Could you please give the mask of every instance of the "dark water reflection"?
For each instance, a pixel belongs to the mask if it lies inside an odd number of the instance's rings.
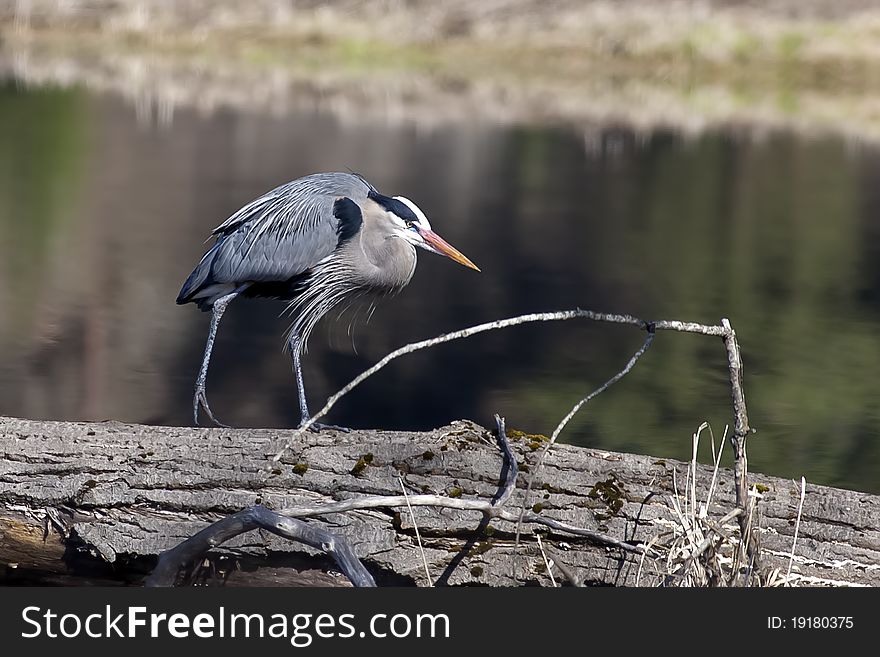
[[[668,133],[641,137],[613,128],[584,137],[563,129],[461,125],[425,130],[376,122],[356,124],[317,112],[278,117],[178,110],[170,126],[146,126],[118,99],[75,90],[22,90],[10,83],[0,90],[0,414],[45,418],[189,424],[192,389],[209,317],[173,302],[180,285],[201,253],[210,230],[243,203],[279,183],[314,171],[353,168],[387,192],[410,196],[426,211],[437,229],[483,268],[481,275],[423,253],[414,280],[401,296],[383,303],[367,325],[317,329],[305,367],[313,406],[395,346],[467,325],[520,313],[575,307],[708,322],[729,316],[743,343],[748,401],[758,435],[750,444],[750,466],[757,471],[880,492],[880,433],[876,376],[880,368],[880,220],[880,149],[786,135],[754,140],[718,133],[687,141]],[[511,426],[546,434],[577,400],[620,368],[643,339],[633,328],[566,322],[491,333],[401,359],[336,406],[331,421],[356,426],[427,429],[464,416],[488,424],[494,412],[505,414]],[[575,418],[564,436],[568,441],[611,449],[687,458],[691,433],[706,419],[719,435],[731,416],[722,343],[702,336],[662,334],[634,371]],[[207,388],[218,416],[235,426],[293,426],[297,413],[290,367],[281,350],[285,321],[276,302],[243,301],[233,305],[220,332]]]

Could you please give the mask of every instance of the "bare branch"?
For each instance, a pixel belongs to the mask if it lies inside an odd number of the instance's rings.
[[[498,441],[504,455],[507,467],[506,474],[503,484],[493,503],[495,506],[502,506],[509,498],[515,489],[517,477],[519,472],[518,464],[514,455],[507,436],[506,429],[505,419],[497,414],[494,416],[496,423],[496,433]]]
[[[466,338],[488,331],[529,323],[544,321],[562,321],[579,318],[605,322],[632,325],[644,330],[670,330],[705,334],[724,337],[731,330],[721,326],[715,326],[672,320],[646,321],[630,315],[604,313],[587,310],[574,309],[562,311],[528,314],[481,324],[426,340],[405,345],[388,354],[374,365],[363,372],[329,398],[323,407],[303,424],[293,435],[294,437],[304,432],[332,409],[338,401],[368,378],[382,369],[395,359],[413,352],[455,340]],[[272,463],[278,462],[290,445],[289,440],[272,459]]]
[[[342,572],[347,576],[355,587],[374,587],[375,583],[371,575],[362,564],[347,541],[323,529],[270,510],[260,505],[255,505],[214,523],[178,545],[162,554],[156,567],[144,584],[149,587],[165,587],[174,585],[178,572],[210,549],[239,535],[258,528],[262,528],[285,538],[300,542],[323,551],[333,557]]]
[[[631,371],[636,363],[651,345],[656,334],[650,328],[644,342],[631,358],[623,369],[616,374],[595,390],[575,404],[566,416],[562,419],[554,430],[549,441],[542,452],[538,464],[538,468],[542,463],[547,453],[552,446],[557,440],[563,429],[574,416],[584,405],[603,392]]]
[[[618,372],[599,387],[575,404],[568,414],[560,421],[540,455],[536,464],[529,477],[521,508],[521,517],[525,512],[535,478],[551,448],[555,443],[563,429],[571,419],[584,405],[618,381],[630,371],[652,343],[655,335],[652,325],[647,327],[648,333],[645,340],[641,346],[633,355],[623,369]],[[514,551],[515,555],[519,545],[521,523],[517,523]]]
[[[746,552],[752,567],[760,567],[755,533],[749,531],[752,503],[748,494],[748,469],[746,447],[746,440],[752,429],[750,428],[743,386],[743,369],[741,355],[736,335],[728,319],[724,318],[721,323],[725,331],[722,335],[727,352],[731,397],[734,415],[734,430],[730,437],[731,443],[734,453],[734,477],[737,505],[743,512],[738,518]]]
[[[472,499],[452,498],[437,495],[424,494],[405,496],[364,496],[336,502],[282,509],[279,514],[293,518],[314,517],[360,510],[414,506],[429,506],[479,512],[491,518],[496,518],[514,523],[518,522],[541,525],[557,531],[587,538],[599,544],[639,554],[644,552],[643,546],[615,539],[599,532],[575,526],[530,512],[522,514],[504,509],[489,501]]]
[[[521,525],[525,523],[541,524],[557,530],[590,537],[604,544],[612,544],[625,550],[644,553],[644,547],[618,541],[609,542],[608,537],[581,528],[563,527],[551,520],[527,513],[526,508],[533,481],[546,456],[571,418],[589,401],[625,376],[650,346],[657,330],[668,330],[722,337],[727,352],[734,420],[734,430],[730,437],[735,459],[734,475],[741,532],[746,542],[745,549],[752,567],[758,567],[758,555],[754,535],[749,530],[751,503],[748,495],[745,441],[750,431],[742,383],[742,361],[735,333],[727,319],[723,319],[721,325],[710,325],[672,320],[646,321],[633,316],[575,309],[553,312],[528,314],[477,325],[398,348],[356,377],[328,399],[323,408],[305,422],[272,459],[273,463],[278,461],[289,447],[292,440],[329,412],[342,397],[397,358],[419,350],[493,330],[539,321],[561,321],[578,318],[635,326],[648,333],[643,344],[622,370],[576,404],[557,426],[541,454],[529,480],[517,522],[515,546],[519,544]],[[497,509],[488,509],[483,501],[451,500],[434,496],[416,496],[408,499],[411,503],[480,511],[488,517],[511,518],[510,512]],[[347,506],[345,510],[399,505],[390,498],[366,499],[367,506]],[[499,506],[506,500],[515,485],[516,473],[503,484],[503,496],[498,499]],[[284,513],[300,515],[302,510],[290,510]],[[341,512],[324,507],[323,512]],[[499,441],[504,434],[506,441],[506,433],[499,431]],[[361,500],[345,503],[365,503]],[[503,424],[496,418],[500,429]]]

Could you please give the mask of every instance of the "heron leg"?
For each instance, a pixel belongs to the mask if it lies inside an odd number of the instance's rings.
[[[297,386],[299,403],[301,416],[300,428],[309,420],[310,416],[306,399],[301,363],[301,353],[302,343],[299,334],[295,331],[291,331],[288,343],[293,363],[295,378]],[[335,425],[331,425],[315,422],[310,425],[309,429],[316,432],[326,429],[350,432],[350,428]]]
[[[241,286],[232,292],[217,299],[212,306],[212,314],[209,332],[202,362],[196,384],[193,402],[193,416],[195,425],[199,424],[198,416],[201,405],[212,422],[221,427],[228,427],[216,418],[209,406],[206,395],[206,377],[216,335],[220,321],[229,303],[237,297],[247,286]]]
[[[301,418],[300,427],[310,418],[304,387],[301,363],[301,349],[302,345],[300,335],[295,331],[291,331],[289,342],[289,347],[293,363],[295,377],[298,393],[298,399],[300,408]]]

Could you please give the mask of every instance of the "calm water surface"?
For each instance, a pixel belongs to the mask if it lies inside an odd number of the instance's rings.
[[[880,148],[828,138],[710,134],[690,140],[668,133],[642,135],[611,128],[583,134],[558,127],[505,128],[478,123],[421,129],[388,121],[351,122],[317,110],[278,116],[178,109],[169,125],[140,121],[132,107],[116,97],[74,89],[25,89],[9,81],[0,88],[0,414],[37,418],[190,424],[192,388],[206,337],[209,315],[173,303],[180,285],[203,252],[211,229],[249,200],[282,182],[316,171],[356,169],[386,193],[407,195],[425,210],[437,231],[482,267],[482,275],[421,251],[416,276],[401,296],[383,302],[370,321],[326,323],[314,333],[305,364],[307,389],[314,407],[394,347],[468,325],[527,312],[579,307],[710,323],[729,316],[744,350],[746,395],[757,435],[748,446],[752,470],[880,493],[880,336]],[[622,367],[644,337],[633,328],[570,321],[493,332],[400,359],[342,401],[329,421],[359,427],[425,429],[464,417],[489,425],[494,412],[506,415],[510,426],[547,434],[572,405]],[[719,339],[663,332],[630,375],[582,410],[563,435],[567,442],[668,457],[688,458],[691,434],[706,420],[719,436],[730,419],[725,353]],[[294,426],[299,417],[290,365],[281,349],[287,322],[277,301],[237,301],[223,320],[208,381],[208,396],[219,417],[234,426]]]

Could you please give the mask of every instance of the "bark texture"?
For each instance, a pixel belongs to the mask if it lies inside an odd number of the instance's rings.
[[[424,433],[377,431],[307,433],[296,438],[293,431],[162,427],[115,423],[72,423],[0,418],[0,583],[140,584],[156,563],[156,556],[216,520],[256,503],[279,509],[370,495],[401,495],[401,477],[408,492],[490,500],[498,491],[504,459],[489,430],[467,420]],[[409,509],[403,508],[333,514],[309,520],[346,538],[380,584],[419,584],[549,585],[550,580],[533,531],[541,531],[545,550],[579,582],[593,585],[655,585],[665,573],[662,565],[646,559],[639,577],[640,556],[581,537],[525,524],[514,567],[515,523],[495,518],[487,524],[479,512],[427,507],[413,507],[432,581],[427,580]],[[685,485],[687,463],[556,444],[538,471],[527,507],[545,516],[629,542],[645,542],[675,528],[673,472],[680,493]],[[806,583],[880,585],[880,496],[808,484],[792,570]],[[187,580],[230,585],[349,585],[322,553],[257,530],[214,550]],[[758,486],[757,533],[763,567],[788,569],[800,493],[797,482],[750,473],[749,484]],[[506,509],[518,509],[543,438],[510,431],[512,442],[523,471]],[[708,514],[717,520],[737,506],[733,471],[722,469]],[[711,467],[699,466],[696,479],[696,501],[705,501],[712,477]],[[266,465],[281,446],[292,438],[292,447],[276,465]]]

